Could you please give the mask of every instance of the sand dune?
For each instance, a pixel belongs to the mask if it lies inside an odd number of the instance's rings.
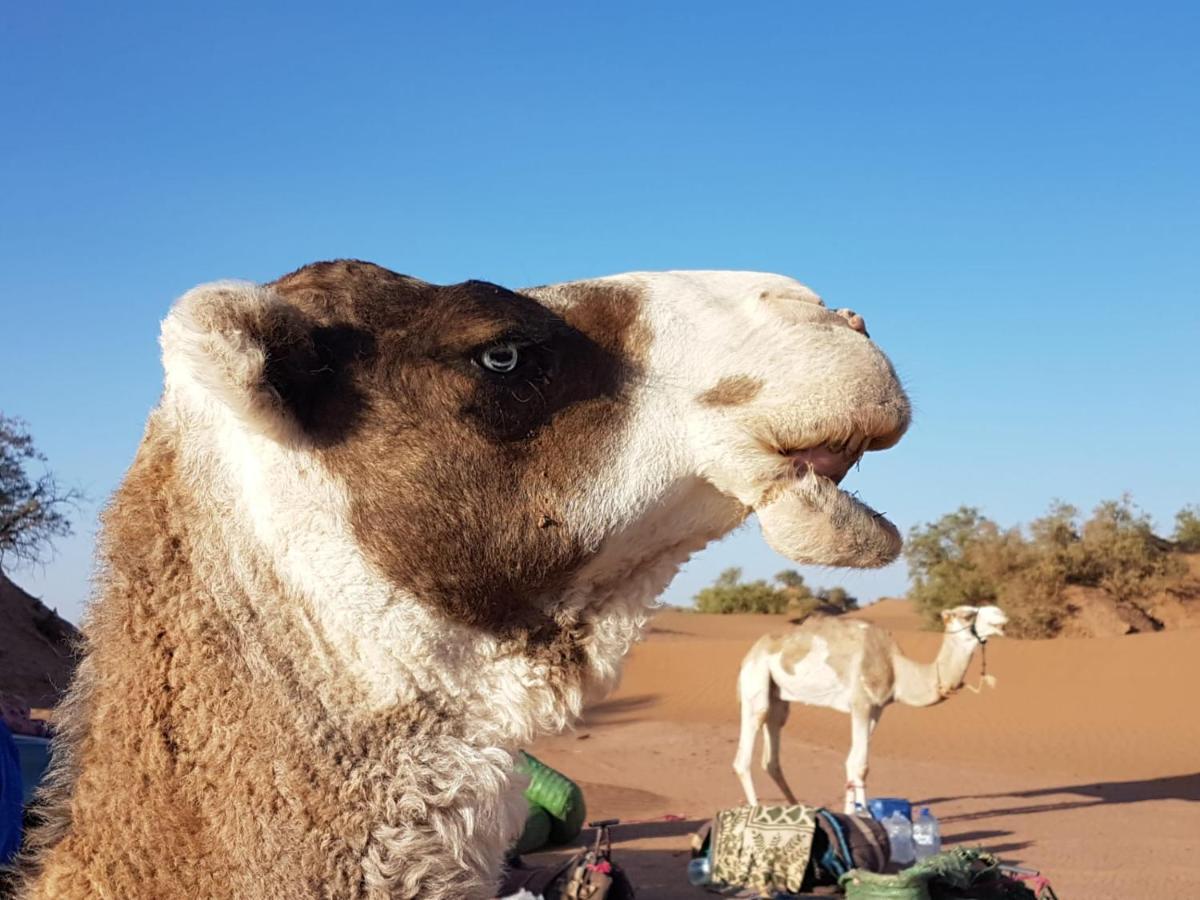
[[[73,644],[80,638],[77,629],[0,572],[0,692],[11,694],[33,707],[48,707],[56,703],[70,681],[74,670]]]
[[[872,749],[871,794],[904,796],[933,805],[948,842],[980,843],[1009,860],[1043,869],[1064,898],[1200,897],[1200,722],[1194,692],[1200,681],[1200,629],[1115,638],[1042,641],[995,640],[988,647],[988,666],[999,682],[995,690],[962,693],[938,707],[918,710],[893,705],[884,715]],[[539,742],[532,750],[585,785],[591,815],[636,819],[678,814],[684,821],[658,821],[619,830],[618,857],[629,862],[646,897],[703,897],[684,880],[687,834],[695,822],[742,799],[730,766],[737,735],[736,671],[744,652],[760,634],[789,627],[783,616],[712,616],[665,611],[646,642],[634,649],[619,690],[590,710],[576,732]],[[847,718],[834,712],[796,706],[784,733],[783,764],[796,791],[808,803],[838,806],[849,727]],[[934,657],[941,635],[922,631],[907,603],[890,599],[857,614],[891,630],[906,653],[923,660]],[[759,790],[770,798],[769,781],[759,773]],[[978,656],[967,681],[977,682]]]

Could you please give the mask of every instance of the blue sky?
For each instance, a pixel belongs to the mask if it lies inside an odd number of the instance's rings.
[[[1200,378],[1196,350],[1200,335],[1200,7],[1183,3],[664,3],[230,4],[6,4],[0,14],[0,411],[25,418],[59,476],[93,497],[50,566],[12,574],[73,620],[86,598],[95,511],[128,467],[161,381],[155,336],[169,302],[193,284],[220,277],[271,278],[313,259],[355,255],[437,282],[479,277],[515,286],[637,269],[742,268],[787,272],[863,315],[909,385],[918,416],[910,436],[895,450],[869,457],[847,483],[905,527],[970,503],[1006,524],[1033,518],[1056,496],[1085,507],[1128,490],[1165,530],[1178,507],[1200,500]],[[667,593],[681,603],[728,564],[765,577],[784,567],[751,526],[697,557]],[[874,574],[814,573],[812,581],[848,584],[866,600],[905,589],[903,565]]]

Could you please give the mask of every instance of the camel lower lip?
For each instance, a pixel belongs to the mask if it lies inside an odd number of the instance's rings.
[[[791,484],[779,486],[773,494],[755,509],[764,537],[769,545],[779,553],[798,562],[820,565],[874,568],[893,562],[901,548],[901,538],[894,525],[854,496],[838,488],[830,478],[807,472]]]

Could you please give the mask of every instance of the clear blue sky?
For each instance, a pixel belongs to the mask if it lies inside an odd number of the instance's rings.
[[[1006,524],[1033,518],[1056,496],[1085,507],[1129,490],[1165,530],[1179,506],[1200,500],[1200,311],[1200,7],[1192,3],[490,3],[210,3],[5,3],[0,22],[0,411],[25,417],[62,480],[84,487],[94,500],[50,566],[14,576],[74,620],[86,596],[95,509],[121,479],[160,387],[157,323],[173,298],[196,283],[224,276],[266,280],[314,259],[353,255],[438,282],[478,276],[514,286],[646,268],[749,268],[794,274],[838,305],[859,309],[909,385],[918,415],[910,437],[892,452],[870,456],[847,483],[905,527],[970,503]],[[765,577],[784,567],[751,526],[695,559],[667,596],[680,603],[728,564]],[[817,583],[846,582],[865,599],[905,589],[902,565],[869,576],[816,572]]]

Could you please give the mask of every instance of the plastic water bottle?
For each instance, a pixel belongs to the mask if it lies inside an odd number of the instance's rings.
[[[940,852],[941,846],[940,831],[938,821],[932,814],[928,807],[923,807],[912,827],[912,837],[916,860],[923,860]]]
[[[711,862],[709,854],[707,853],[702,856],[697,857],[690,860],[687,867],[687,876],[689,883],[695,886],[701,886],[709,884],[711,880]]]
[[[894,812],[882,821],[888,836],[890,847],[890,861],[902,865],[911,864],[915,858],[913,839],[913,828],[912,823],[898,812]]]

